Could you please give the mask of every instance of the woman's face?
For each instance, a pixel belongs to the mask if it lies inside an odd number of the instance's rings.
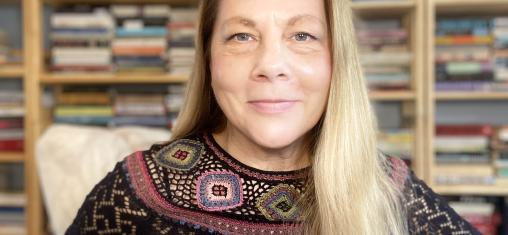
[[[323,0],[221,0],[212,38],[211,63],[212,87],[217,101],[228,120],[228,128],[233,128],[260,146],[273,149],[288,147],[315,126],[324,112],[327,100],[331,77],[331,63],[327,25]]]

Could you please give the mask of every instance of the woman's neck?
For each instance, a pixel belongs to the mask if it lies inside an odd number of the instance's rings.
[[[266,171],[290,171],[304,168],[310,165],[310,160],[307,147],[306,149],[305,138],[301,137],[286,147],[275,149],[267,148],[259,145],[239,131],[229,127],[222,131],[212,134],[217,143],[237,160],[251,167]]]

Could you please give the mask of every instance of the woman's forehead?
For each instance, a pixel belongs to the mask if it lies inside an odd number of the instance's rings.
[[[316,16],[308,14],[300,14],[292,16],[288,19],[283,19],[285,24],[288,26],[292,26],[297,25],[301,23],[317,23],[323,25],[321,26],[326,26],[326,23],[320,18]],[[238,16],[233,16],[225,19],[220,23],[224,26],[238,25],[238,24],[246,27],[255,28],[259,22],[254,18],[250,18],[250,16],[240,16],[236,15]]]
[[[223,24],[241,24],[245,26],[254,27],[260,22],[271,19],[279,21],[290,26],[302,22],[310,22],[314,21],[325,25],[325,19],[324,0],[222,0],[220,3],[217,20]]]

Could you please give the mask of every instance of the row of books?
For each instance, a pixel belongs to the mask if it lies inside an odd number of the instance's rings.
[[[449,205],[462,217],[478,230],[481,234],[488,235],[506,234],[508,224],[504,224],[504,221],[508,220],[508,200],[503,198],[497,197],[461,196],[453,196],[445,198],[449,201]]]
[[[412,59],[411,53],[408,44],[409,33],[402,25],[400,19],[377,19],[375,20],[360,20],[355,22],[356,32],[361,54],[361,61],[367,82],[371,89],[384,90],[392,90],[409,89],[410,85],[410,67]]]
[[[24,179],[23,166],[20,164],[1,164],[0,167],[0,234],[26,234],[25,219],[26,196],[23,192],[23,183]]]
[[[159,73],[168,71],[174,74],[188,75],[193,62],[194,48],[195,23],[197,16],[197,8],[172,8],[168,5],[160,4],[134,5],[118,5],[108,6],[76,5],[58,8],[51,16],[51,71],[58,72],[153,72]]]
[[[435,57],[436,61],[436,90],[499,91],[508,91],[508,17],[495,17],[493,18],[448,18],[438,19],[436,30],[436,52]]]
[[[434,149],[436,154],[437,174],[436,180],[438,184],[495,184],[501,182],[508,182],[508,126],[494,127],[490,125],[438,125],[436,128],[436,136],[434,144]]]
[[[21,151],[23,150],[24,136],[23,126],[24,106],[24,98],[21,81],[17,80],[0,80],[0,152],[10,152]]]
[[[381,131],[378,135],[378,148],[385,153],[391,155],[396,156],[400,158],[406,162],[410,167],[412,162],[410,157],[413,155],[413,151],[414,135],[412,129],[401,128],[399,129],[386,129]]]
[[[8,39],[8,35],[6,31],[2,30],[2,28],[0,28],[0,65],[11,64],[16,64],[21,62],[21,52],[12,48]]]
[[[161,127],[171,128],[174,124],[183,101],[183,95],[184,89],[182,85],[172,85],[168,86],[148,86],[141,88],[139,86],[107,87],[93,87],[83,88],[69,87],[61,91],[57,91],[55,95],[56,104],[53,113],[54,121],[58,123],[64,123],[84,125],[118,126],[133,125]]]

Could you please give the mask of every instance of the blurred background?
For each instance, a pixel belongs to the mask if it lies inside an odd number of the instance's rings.
[[[182,103],[184,89],[194,61],[194,42],[198,0],[0,0],[0,234],[62,234],[71,222],[88,192],[117,162],[131,152],[148,148],[152,143],[168,140]],[[355,16],[355,24],[364,72],[379,122],[379,150],[403,158],[416,174],[451,204],[454,209],[485,234],[508,234],[508,0],[353,0],[351,6]]]

